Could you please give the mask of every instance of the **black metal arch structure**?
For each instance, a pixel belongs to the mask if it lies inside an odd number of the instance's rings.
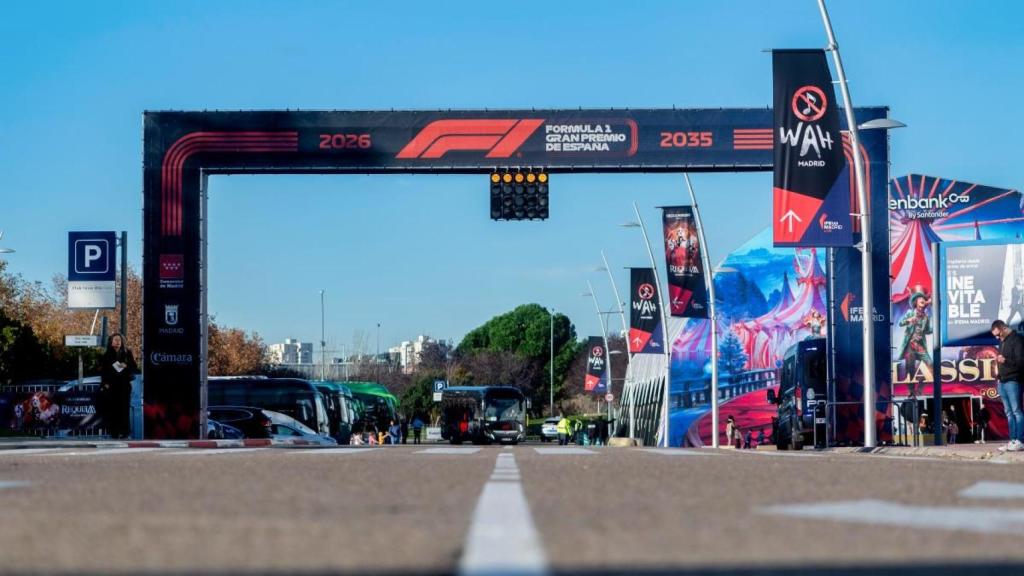
[[[444,111],[280,111],[148,112],[144,114],[144,300],[143,353],[146,436],[150,438],[198,438],[203,430],[207,357],[206,341],[207,185],[209,175],[248,173],[376,174],[381,173],[484,173],[503,168],[544,168],[548,173],[599,172],[767,171],[772,169],[772,110],[761,109],[643,109]],[[888,160],[884,135],[878,135],[874,145],[868,137],[863,152],[878,169],[871,175],[872,197],[884,202]],[[880,271],[888,264],[886,219],[876,218],[883,226],[874,242]],[[858,109],[860,121],[887,116],[886,108]],[[880,303],[888,300],[887,282],[875,296]],[[888,382],[887,370],[882,370],[879,381]],[[879,344],[888,353],[888,340]]]

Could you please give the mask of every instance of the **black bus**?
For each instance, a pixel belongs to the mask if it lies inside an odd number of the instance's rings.
[[[526,421],[525,417],[527,408],[525,396],[518,388],[503,386],[490,386],[488,387],[451,387],[443,390],[441,402],[441,428],[442,438],[454,444],[470,441],[475,444],[495,442],[508,442],[514,444],[525,440]]]
[[[825,414],[828,386],[826,339],[816,338],[799,342],[790,347],[785,354],[781,371],[778,393],[770,387],[767,392],[768,401],[778,405],[776,422],[772,428],[777,450],[801,450],[805,444],[813,444],[822,448],[825,444]]]
[[[326,407],[331,429],[331,436],[340,444],[349,444],[355,419],[353,395],[350,389],[342,383],[318,380],[312,382],[320,392],[324,395]]]
[[[261,408],[285,414],[301,422],[321,435],[330,437],[331,429],[324,396],[313,384],[306,380],[290,378],[268,378],[252,376],[241,377],[209,377],[208,382],[208,406],[245,406]]]

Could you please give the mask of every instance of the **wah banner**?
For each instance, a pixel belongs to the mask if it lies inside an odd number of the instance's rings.
[[[701,244],[692,207],[688,206],[663,208],[663,227],[670,310],[672,316],[699,318],[708,318],[709,311],[706,282],[702,254],[703,248]]]
[[[996,342],[990,332],[992,322],[1000,318],[1016,329],[1024,322],[1024,243],[984,242],[963,242],[940,244],[940,259],[942,268],[940,278],[942,321],[943,344],[949,346],[990,345]]]
[[[664,345],[661,325],[660,300],[653,268],[632,268],[631,273],[631,306],[629,344],[630,353],[637,354],[664,354]]]
[[[775,246],[853,246],[853,225],[851,217],[851,187],[840,184],[845,165],[845,144],[841,135],[838,107],[824,50],[775,50],[773,54],[774,98],[774,163],[773,216],[774,242]]]
[[[608,379],[607,372],[607,351],[602,337],[594,336],[588,337],[588,349],[587,370],[585,380],[585,391],[589,393],[604,393],[608,391],[607,383]]]

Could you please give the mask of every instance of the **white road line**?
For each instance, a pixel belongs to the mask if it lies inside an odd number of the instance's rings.
[[[475,447],[436,447],[414,452],[417,454],[431,454],[454,455],[468,455],[475,454],[481,450],[481,448]]]
[[[0,490],[14,488],[27,487],[31,485],[31,483],[27,481],[0,481]]]
[[[719,456],[719,453],[697,449],[665,448],[645,448],[639,450],[642,452],[667,456]]]
[[[39,454],[42,456],[107,456],[112,455],[135,454],[158,451],[167,451],[167,448],[151,447],[153,448],[121,448],[91,449],[88,451],[78,451],[43,454]]]
[[[66,449],[62,448],[36,448],[34,449],[16,449],[0,450],[0,457],[7,456],[15,456],[26,455],[55,453]]]
[[[498,455],[493,476],[485,486],[477,503],[458,570],[460,576],[505,575],[528,576],[549,574],[547,560],[519,480],[503,479],[519,472],[513,454],[503,452]]]
[[[746,454],[753,454],[765,456],[796,457],[810,457],[814,458],[823,456],[821,454],[798,451],[779,451],[757,450],[736,450],[737,453]]]
[[[268,450],[268,448],[258,447],[260,448],[226,448],[220,449],[198,448],[182,450],[177,450],[165,453],[168,456],[174,456],[187,455],[191,456],[208,455],[241,454]]]
[[[311,449],[291,449],[286,452],[293,454],[314,455],[323,455],[356,454],[370,452],[380,450],[380,448],[372,447],[365,448],[361,447],[352,447],[348,448]]]
[[[981,481],[959,492],[959,497],[982,499],[1019,499],[1024,498],[1024,484],[1018,483],[997,482],[991,481]]]
[[[786,504],[761,508],[759,512],[768,514],[811,519],[913,528],[952,531],[964,531],[989,534],[1014,535],[1024,531],[1024,510],[999,508],[971,507],[916,506],[884,501],[865,499],[866,500],[831,502],[811,504]]]
[[[587,449],[575,447],[535,447],[534,449],[538,454],[545,455],[594,455],[598,453]]]

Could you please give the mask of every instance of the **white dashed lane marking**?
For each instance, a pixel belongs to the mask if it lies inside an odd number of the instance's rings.
[[[230,454],[237,455],[268,450],[268,448],[225,448],[221,449],[199,448],[193,449],[169,451],[164,455],[173,456],[181,456],[186,455],[191,456],[208,455],[221,455]]]
[[[339,448],[299,449],[289,450],[290,454],[311,455],[319,455],[323,456],[330,455],[352,455],[380,450],[380,448],[372,447],[351,447],[349,448]]]
[[[719,453],[698,449],[664,448],[645,448],[640,450],[642,452],[667,456],[719,456]]]
[[[485,486],[476,506],[458,571],[461,576],[504,575],[528,576],[548,574],[547,559],[529,509],[521,484],[518,479],[519,471],[512,453],[502,451],[498,456],[491,479]]]

